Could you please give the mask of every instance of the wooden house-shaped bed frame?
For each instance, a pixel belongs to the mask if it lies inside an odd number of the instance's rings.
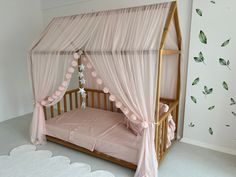
[[[168,15],[162,35],[160,47],[158,50],[160,51],[159,53],[157,65],[158,70],[156,74],[157,74],[157,82],[156,89],[157,87],[156,102],[156,114],[155,127],[156,131],[155,136],[155,145],[157,157],[159,164],[163,159],[168,151],[166,145],[167,137],[168,115],[171,114],[173,115],[177,128],[178,126],[179,103],[180,91],[180,75],[181,53],[181,35],[178,14],[176,1],[173,1],[171,4]],[[178,60],[178,64],[176,94],[177,95],[175,99],[160,98],[160,93],[162,66],[162,62],[165,55],[176,55],[176,60]],[[65,112],[78,108],[80,103],[82,102],[80,97],[78,95],[79,89],[74,89],[66,92],[62,100],[58,102],[56,106],[52,106],[48,108],[44,107],[44,111],[46,119],[52,118]],[[113,157],[95,150],[93,152],[66,141],[51,136],[47,136],[47,140],[53,142],[63,145],[67,147],[72,148],[96,157],[101,158],[132,169],[136,169],[136,165],[126,161],[119,159]],[[108,100],[109,95],[100,90],[91,89],[87,88],[87,100],[90,100],[90,104],[88,101],[86,106],[107,110],[120,112],[120,110],[114,109],[113,103]],[[176,31],[178,49],[164,49],[171,22],[173,20]],[[165,113],[160,116],[159,111],[160,101],[169,105],[169,110]],[[97,104],[95,106],[95,99],[97,100]],[[177,133],[177,129],[175,130],[175,137]],[[100,104],[102,101],[104,104]],[[100,99],[103,98],[103,100]]]

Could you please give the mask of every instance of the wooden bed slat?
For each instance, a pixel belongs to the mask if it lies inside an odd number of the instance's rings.
[[[75,92],[75,107],[78,108],[78,94],[79,93]]]
[[[63,98],[64,104],[64,112],[67,112],[67,103],[66,94]]]
[[[100,99],[100,93],[97,93],[97,105],[99,109],[101,109],[101,105],[100,107],[101,104]]]
[[[91,107],[95,108],[94,107],[94,100],[95,102],[94,97],[94,92],[91,92]]]
[[[107,98],[105,93],[104,96],[104,109],[107,110]]]
[[[70,110],[73,110],[73,106],[72,93],[69,93],[69,100],[70,106]]]
[[[51,118],[54,117],[54,106],[50,106]]]
[[[57,103],[58,115],[62,114],[61,113],[61,107],[60,102]]]

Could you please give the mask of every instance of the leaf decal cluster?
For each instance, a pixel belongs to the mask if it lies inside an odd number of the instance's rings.
[[[226,41],[222,43],[221,47],[224,47],[228,45],[230,41],[230,39],[226,40]]]
[[[195,79],[192,83],[192,85],[197,85],[199,83],[200,79],[199,77]]]
[[[199,52],[198,57],[194,57],[195,62],[199,63],[203,62],[201,63],[204,63],[206,66],[205,59],[202,52]]]
[[[199,34],[199,38],[201,42],[201,43],[206,44],[207,44],[207,38],[204,32],[201,30]]]
[[[229,66],[230,65],[230,61],[228,60],[226,61],[225,59],[221,58],[219,58],[219,63],[224,66],[225,66],[229,69],[231,70]]]
[[[213,92],[213,88],[209,88],[206,86],[204,86],[204,91],[202,92],[205,96],[209,94],[212,94]]]
[[[200,84],[200,87],[203,87],[203,90],[200,90],[205,96],[213,94],[213,90],[214,92],[218,91],[216,88],[216,90],[210,87],[206,82],[203,86],[204,81],[205,82],[203,77],[201,77],[201,83],[200,81],[200,77],[195,77],[197,78],[193,78],[191,85],[196,88],[199,88],[195,86]],[[210,65],[210,59],[212,58],[205,58],[207,55],[206,54],[207,50],[201,48],[198,52],[199,52],[197,56],[196,54],[193,58],[196,64],[201,63],[202,63],[206,65],[206,62],[208,65],[208,60]],[[231,65],[231,60],[226,59],[224,57],[220,58],[211,59],[214,60],[216,64],[221,65],[218,67],[227,68],[230,70],[234,67],[233,63],[233,61]],[[200,27],[198,37],[199,43],[207,45],[209,43],[208,42],[212,43],[213,41],[208,41],[207,35],[206,34],[208,33],[206,29],[201,29]],[[221,50],[228,47],[231,44],[232,38],[224,38],[226,39],[216,43],[218,43],[218,48],[221,48]],[[202,19],[207,18],[206,12],[201,10],[205,10],[203,8],[199,7],[194,9],[196,10],[195,15],[199,18],[197,19]],[[218,81],[219,86],[222,85],[223,89],[226,91],[232,91],[233,87],[231,88],[227,80],[223,79]],[[236,98],[232,98],[234,97],[232,95],[230,99],[229,97],[230,102],[228,102],[228,106],[232,106],[230,107],[232,108],[236,107]],[[208,107],[204,110],[212,111],[221,106],[216,105],[216,103],[213,103],[208,105]],[[191,101],[196,104],[197,103],[201,104],[200,103],[201,101],[200,97],[199,99],[194,96],[191,96]],[[211,136],[215,134],[214,129],[215,128],[209,125],[208,132]],[[231,109],[229,113],[236,118],[236,110]],[[209,0],[208,2],[213,5],[213,4],[217,4],[215,0]],[[191,122],[187,125],[190,127],[194,127],[196,125],[192,122]],[[212,100],[213,96],[209,97],[206,101],[212,101],[215,99]],[[227,123],[222,126],[229,127],[230,129],[231,125]]]
[[[229,90],[228,84],[224,81],[223,81],[222,85],[225,90]]]

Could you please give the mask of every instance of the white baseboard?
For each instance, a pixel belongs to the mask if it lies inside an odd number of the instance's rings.
[[[204,148],[213,150],[229,154],[234,155],[236,155],[236,150],[231,149],[220,146],[217,146],[209,144],[195,140],[194,140],[187,138],[183,138],[179,141],[181,142],[197,146],[202,147]]]

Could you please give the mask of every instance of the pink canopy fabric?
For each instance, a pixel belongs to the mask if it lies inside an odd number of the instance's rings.
[[[159,4],[118,10],[101,12],[72,16],[54,18],[42,34],[40,38],[33,46],[30,52],[29,60],[35,103],[35,107],[32,121],[31,140],[33,144],[43,144],[45,141],[45,119],[43,111],[43,106],[48,106],[53,105],[60,101],[69,85],[75,61],[81,54],[80,52],[74,56],[75,52],[81,50],[85,51],[86,56],[93,67],[88,69],[96,71],[100,80],[100,84],[103,84],[109,91],[113,95],[112,99],[119,103],[126,116],[133,126],[142,135],[142,142],[139,148],[139,160],[136,172],[134,177],[157,177],[157,163],[154,143],[155,99],[156,90],[155,86],[156,78],[156,64],[158,57],[158,51],[163,30],[170,6],[170,3]]]

